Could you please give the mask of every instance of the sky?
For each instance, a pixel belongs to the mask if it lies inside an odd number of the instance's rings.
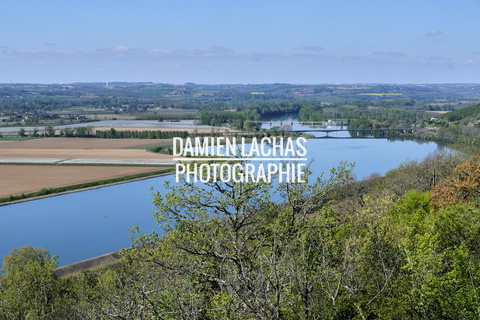
[[[392,83],[399,84],[446,83],[480,83],[480,0],[405,0],[401,1],[371,0],[184,0],[72,0],[68,1],[48,0],[1,0],[0,5],[0,83],[57,83],[121,81],[183,84],[189,82],[204,84],[249,84],[272,83],[315,84]]]

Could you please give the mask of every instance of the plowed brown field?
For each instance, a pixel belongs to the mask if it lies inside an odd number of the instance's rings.
[[[0,158],[64,158],[68,159],[85,158],[101,158],[124,159],[168,159],[172,158],[171,156],[153,153],[140,149],[123,149],[167,141],[162,139],[100,139],[78,138],[45,138],[41,139],[36,139],[20,141],[0,141]]]
[[[20,141],[0,141],[0,158],[31,158],[96,159],[170,159],[172,156],[152,153],[142,149],[127,149],[161,142],[166,140],[152,139],[110,139],[54,138],[44,138]],[[10,165],[0,165],[0,197],[15,195],[37,191],[43,188],[53,188],[107,179],[146,172],[162,170],[158,167],[98,166],[60,166]]]
[[[155,167],[116,167],[94,166],[45,166],[23,165],[19,166],[13,165],[0,165],[0,198],[15,195],[25,194],[38,191],[44,188],[52,188],[68,186],[83,183],[97,181],[141,173],[160,170],[163,168]]]

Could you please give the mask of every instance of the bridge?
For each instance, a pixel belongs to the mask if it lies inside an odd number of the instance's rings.
[[[307,132],[321,132],[326,133],[327,137],[329,133],[336,132],[349,132],[349,133],[353,132],[357,133],[358,137],[359,133],[366,132],[382,132],[384,133],[389,132],[412,133],[414,129],[408,128],[393,128],[389,129],[385,128],[383,129],[317,129],[295,130],[291,130],[290,132],[306,133]]]
[[[306,133],[321,132],[326,134],[326,137],[329,137],[329,133],[336,132],[347,132],[352,133],[352,132],[356,133],[357,138],[362,133],[371,133],[375,132],[384,133],[390,132],[407,133],[412,133],[414,129],[410,128],[384,128],[382,129],[314,129],[296,130],[292,130],[284,131],[283,134],[294,133]],[[260,131],[241,131],[239,132],[225,132],[221,134],[225,136],[265,136],[267,133]],[[342,138],[348,138],[347,136]]]

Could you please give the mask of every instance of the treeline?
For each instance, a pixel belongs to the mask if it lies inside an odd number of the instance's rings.
[[[13,99],[2,102],[0,99],[0,109],[8,114],[27,113],[34,113],[40,115],[46,114],[47,111],[56,111],[81,106],[85,108],[111,109],[112,110],[124,106],[125,112],[131,113],[142,112],[155,105],[155,101],[151,99],[144,100],[140,98],[116,97],[105,97],[101,98],[95,97],[88,99],[65,95],[64,96],[50,97],[46,96],[41,98],[36,97],[29,99]]]
[[[230,111],[208,110],[202,110],[197,113],[197,116],[202,124],[213,126],[222,126],[223,124],[227,124],[231,127],[242,130],[258,130],[259,126],[257,122],[260,118],[259,114],[251,111],[247,112]]]
[[[477,150],[480,148],[480,104],[475,104],[470,106],[444,114],[433,121],[430,125],[436,127],[437,129],[432,137],[433,140],[450,144],[457,145],[462,148],[467,148]]]
[[[352,131],[351,135],[382,137],[401,137],[415,140],[416,139],[435,141],[444,144],[457,147],[470,153],[478,152],[480,145],[480,104],[475,104],[434,118],[430,115],[416,111],[400,110],[393,110],[382,112],[371,110],[356,113],[358,118],[348,118],[347,123],[349,129],[372,130],[360,132]],[[303,108],[300,113],[304,118],[324,117],[324,113],[321,110],[309,108]],[[373,131],[373,129],[407,129],[402,133],[395,131],[381,132]],[[353,116],[355,114],[343,113],[339,111],[336,116]]]
[[[441,116],[441,118],[445,119],[450,122],[475,122],[480,120],[480,104],[475,104],[470,106],[463,108],[450,112],[447,113]]]
[[[73,137],[96,138],[121,139],[125,138],[148,139],[169,139],[175,137],[180,137],[185,138],[189,136],[188,131],[172,131],[150,130],[116,130],[115,128],[111,128],[108,130],[95,130],[92,126],[86,127],[78,127],[74,128],[68,127],[60,129],[58,135],[62,137]],[[36,128],[31,133],[27,133],[25,129],[21,127],[17,134],[18,136],[25,137],[29,135],[34,137],[38,137],[42,136],[47,137],[52,137],[57,136],[53,126],[47,126],[43,131]]]
[[[476,150],[480,149],[480,126],[449,125],[439,129],[436,134],[433,138],[433,140],[450,144],[466,147],[472,148]]]
[[[414,131],[411,138],[417,139],[419,138],[434,141],[459,148],[464,151],[471,153],[477,153],[480,148],[480,104],[476,104],[440,115],[436,118],[433,117],[420,123],[415,125]],[[363,125],[367,125],[366,122],[352,122],[351,128],[359,128]],[[376,125],[375,121],[370,121],[370,125]]]
[[[142,131],[132,130],[116,130],[112,128],[108,130],[96,130],[94,136],[98,138],[121,139],[127,138],[146,139],[170,139],[176,137],[180,137],[185,138],[189,136],[189,133],[186,131],[171,131],[149,130]]]
[[[205,189],[198,185],[189,184],[174,186],[167,195],[155,195],[154,202],[158,209],[153,216],[161,227],[161,235],[138,235],[137,249],[123,251],[123,259],[118,265],[95,271],[85,271],[62,279],[55,276],[55,259],[45,250],[26,247],[12,251],[4,260],[5,275],[0,276],[0,319],[338,319],[479,319],[480,305],[477,289],[480,283],[480,157],[465,160],[458,155],[435,154],[420,162],[408,162],[383,176],[373,175],[368,179],[350,183],[349,166],[341,165],[309,186],[302,184],[282,184],[276,188],[268,185],[235,183],[229,184],[216,183]]]
[[[368,106],[364,107],[357,105],[330,105],[326,106],[316,105],[318,106],[311,105],[301,108],[298,115],[300,121],[323,121],[329,119],[345,119],[347,122],[354,119],[359,120],[369,120],[360,123],[365,123],[370,122],[374,126],[381,126],[388,127],[399,124],[409,125],[421,122],[426,120],[429,118],[428,114],[423,111],[411,110],[404,108],[389,108]]]
[[[238,101],[234,100],[230,102],[214,103],[201,107],[201,110],[196,114],[202,124],[218,126],[223,123],[227,123],[239,129],[243,129],[242,124],[246,121],[257,121],[261,119],[265,119],[271,117],[276,117],[290,115],[296,116],[303,106],[312,103],[307,101],[298,101],[280,100],[262,101],[250,100]]]
[[[126,113],[134,114],[144,112],[149,108],[179,108],[183,109],[188,108],[192,108],[196,104],[186,101],[174,101],[160,96],[152,98],[137,91],[117,91],[114,97],[111,91],[107,92],[103,91],[97,92],[93,89],[90,90],[85,88],[84,90],[74,91],[72,90],[60,92],[52,97],[41,91],[41,94],[30,92],[23,92],[17,96],[10,96],[6,99],[0,99],[0,111],[10,114],[27,113],[46,114],[47,111],[56,111],[80,106],[88,109],[92,108],[102,110],[120,110]]]
[[[259,114],[261,118],[276,117],[288,115],[296,115],[302,107],[306,104],[310,104],[312,102],[304,101],[274,100],[274,101],[258,103],[252,103],[246,104],[240,109],[247,111],[252,111]]]

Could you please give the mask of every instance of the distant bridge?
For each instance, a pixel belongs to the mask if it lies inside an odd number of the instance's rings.
[[[356,132],[358,137],[359,133],[366,132],[392,132],[409,133],[413,132],[413,129],[409,128],[394,128],[390,129],[317,129],[295,130],[291,130],[290,132],[306,133],[307,132],[325,132],[327,137],[329,133],[334,132]]]
[[[389,129],[386,128],[382,129],[314,129],[296,130],[292,130],[284,131],[285,134],[292,133],[303,133],[318,132],[322,132],[326,134],[326,137],[329,137],[329,133],[336,132],[347,132],[352,133],[352,132],[356,133],[357,137],[360,136],[360,133],[368,133],[372,132],[386,133],[390,132],[407,133],[412,133],[414,129],[410,128],[391,128]],[[227,136],[239,136],[237,137],[246,136],[265,136],[267,133],[260,131],[242,131],[238,132],[225,132],[220,134]],[[342,137],[345,138],[350,138],[348,137]]]

